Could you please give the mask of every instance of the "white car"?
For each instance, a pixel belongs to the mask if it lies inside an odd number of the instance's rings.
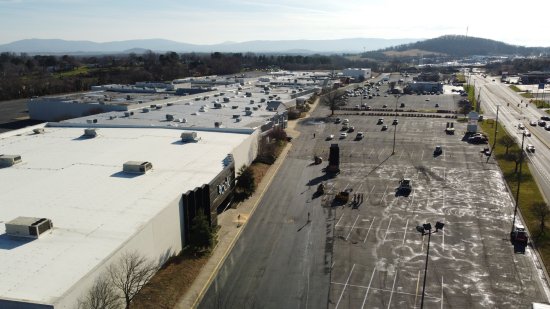
[[[535,147],[533,145],[529,144],[528,144],[526,148],[526,151],[532,153],[536,152],[535,151]]]
[[[335,137],[333,136],[335,135],[331,134],[327,136],[326,140],[331,140]]]
[[[345,139],[346,138],[348,134],[346,132],[342,132],[341,134],[340,132],[340,139]]]
[[[520,123],[519,125],[518,123],[518,129],[523,130],[525,129],[525,126],[524,125]]]
[[[527,137],[531,137],[531,133],[527,130],[524,130],[523,133],[523,135]]]

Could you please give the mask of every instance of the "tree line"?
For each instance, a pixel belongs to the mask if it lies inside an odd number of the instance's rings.
[[[156,53],[149,51],[142,54],[128,54],[93,56],[55,55],[33,55],[9,53],[0,53],[0,100],[7,100],[71,92],[86,91],[93,85],[98,85],[115,83],[130,84],[140,81],[170,81],[174,79],[197,76],[237,74],[248,71],[277,69],[292,70],[339,70],[346,67],[369,67],[376,71],[377,66],[376,62],[337,55],[297,55],[213,52],[209,54],[168,52],[164,53]]]

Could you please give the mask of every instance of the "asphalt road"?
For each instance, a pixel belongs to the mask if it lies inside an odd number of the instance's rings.
[[[444,230],[432,235],[424,308],[526,308],[534,301],[547,300],[531,249],[524,254],[514,254],[508,238],[513,210],[513,203],[495,163],[485,164],[486,157],[480,153],[481,146],[471,145],[461,141],[461,135],[444,135],[445,122],[449,119],[400,117],[397,128],[396,153],[392,156],[393,126],[385,132],[377,122],[378,117],[362,115],[336,115],[342,118],[348,118],[357,131],[365,131],[365,139],[353,140],[354,134],[342,140],[327,141],[325,136],[339,134],[342,126],[325,117],[330,113],[324,106],[314,112],[314,117],[303,121],[298,127],[303,134],[293,142],[293,148],[214,282],[199,307],[211,308],[416,308],[420,306],[428,237],[418,233],[415,228],[418,224],[440,221],[445,223]],[[330,143],[339,143],[341,155],[341,173],[335,178],[326,177],[321,169],[327,164],[311,165],[313,154],[327,159]],[[354,206],[334,204],[334,194],[345,189],[353,189],[352,194],[363,194],[362,204]],[[401,177],[411,178],[414,188],[409,196],[397,196],[394,191]],[[327,193],[316,199],[313,195],[316,186],[322,182],[327,186]],[[443,146],[443,155],[432,156],[435,145]],[[443,104],[456,99],[441,96],[432,96]],[[465,130],[464,125],[456,123],[457,133]],[[377,97],[372,104],[383,104],[383,97]]]

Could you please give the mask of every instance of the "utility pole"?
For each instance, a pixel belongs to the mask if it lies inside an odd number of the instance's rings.
[[[495,127],[494,138],[492,147],[486,162],[487,164],[495,148],[496,144],[497,135],[498,129],[498,121],[499,109],[500,105],[497,105],[497,109],[496,118],[495,123],[496,121]]]
[[[517,212],[519,204],[519,196],[521,180],[522,167],[523,155],[523,150],[525,135],[526,134],[522,133],[522,140],[520,152],[519,169],[518,177],[518,181],[516,195],[516,204],[515,204],[513,220],[512,225],[512,231],[514,230],[515,220],[516,220]]]
[[[400,96],[401,95],[396,95],[395,115],[394,122],[394,135],[393,140],[392,155],[396,154],[395,153],[396,135],[397,126],[398,124],[396,123],[397,119],[397,114],[398,100]]]

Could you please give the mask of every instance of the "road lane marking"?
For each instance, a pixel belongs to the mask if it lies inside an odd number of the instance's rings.
[[[358,220],[360,216],[361,215],[357,215],[356,220],[355,220],[353,225],[350,230],[345,240],[347,241],[354,228],[356,223]]]
[[[390,220],[387,228],[386,231],[384,238],[384,241],[386,241],[387,234],[388,234],[392,219],[392,217],[390,217]]]
[[[342,298],[346,288],[348,284],[350,279],[355,266],[355,264],[353,264],[352,268],[349,274],[343,289],[336,305],[335,309],[337,309]]]
[[[387,308],[389,309],[391,306],[391,302],[394,291],[397,275],[397,269],[396,271],[393,284],[392,287],[392,288],[389,301],[388,302],[388,306]]]
[[[371,230],[372,226],[374,222],[374,219],[377,217],[373,217],[372,221],[368,229],[368,231],[363,242],[365,243]]]
[[[362,304],[361,309],[363,309],[367,299],[368,293],[370,289],[376,269],[377,268],[374,268],[370,279],[369,284],[365,293],[365,296]]]

